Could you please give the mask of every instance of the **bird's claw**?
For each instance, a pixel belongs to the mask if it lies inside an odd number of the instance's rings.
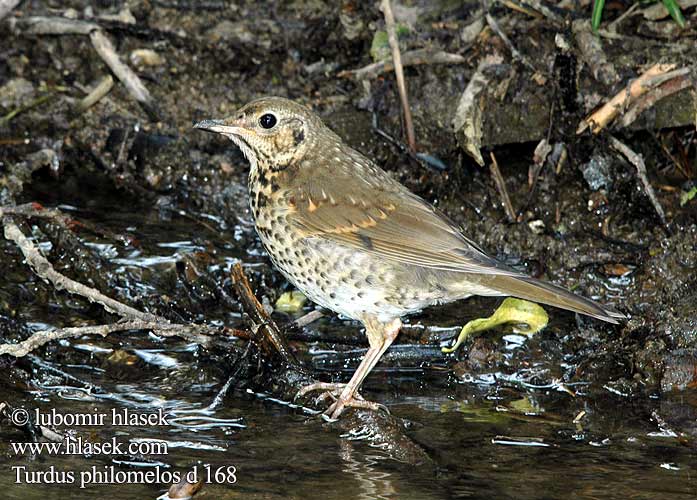
[[[317,402],[320,403],[330,398],[334,401],[323,414],[326,417],[331,420],[337,419],[342,412],[347,408],[358,408],[369,409],[375,411],[383,410],[389,415],[389,409],[382,404],[365,400],[361,394],[356,392],[351,396],[342,398],[342,392],[345,388],[347,384],[339,383],[327,383],[319,382],[305,386],[299,390],[295,397],[296,400],[313,391],[326,391],[317,398]]]

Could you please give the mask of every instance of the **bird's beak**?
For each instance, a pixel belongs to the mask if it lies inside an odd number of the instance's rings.
[[[233,135],[239,135],[242,130],[242,127],[230,125],[224,120],[215,120],[211,119],[209,120],[204,120],[199,122],[194,125],[194,129],[195,128],[216,133],[228,136]]]

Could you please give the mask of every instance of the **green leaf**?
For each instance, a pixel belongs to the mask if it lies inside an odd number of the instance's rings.
[[[676,0],[662,0],[664,5],[672,17],[675,21],[681,28],[685,28],[686,23],[682,13],[679,5]]]
[[[681,193],[680,201],[680,205],[683,206],[693,199],[697,196],[697,186],[693,187],[690,191]]]
[[[594,0],[592,15],[592,28],[594,32],[598,32],[597,31],[601,23],[603,10],[604,8],[605,0]]]

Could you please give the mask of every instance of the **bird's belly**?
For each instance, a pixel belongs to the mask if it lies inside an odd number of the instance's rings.
[[[381,259],[372,254],[318,238],[300,238],[267,228],[258,228],[260,237],[276,268],[297,288],[315,303],[348,317],[361,320],[369,316],[376,317],[382,321],[388,321],[420,310],[432,304],[454,300],[469,295],[459,293],[455,294],[439,283],[436,276],[417,276],[402,264]]]

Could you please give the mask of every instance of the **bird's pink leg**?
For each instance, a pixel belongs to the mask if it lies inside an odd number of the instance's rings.
[[[361,363],[352,377],[339,396],[338,400],[331,405],[325,413],[335,420],[346,407],[366,407],[376,409],[380,405],[356,398],[357,391],[366,377],[378,362],[381,357],[393,342],[397,336],[401,327],[401,321],[397,318],[390,323],[385,324],[371,318],[365,322],[366,330],[369,339],[370,347]]]

